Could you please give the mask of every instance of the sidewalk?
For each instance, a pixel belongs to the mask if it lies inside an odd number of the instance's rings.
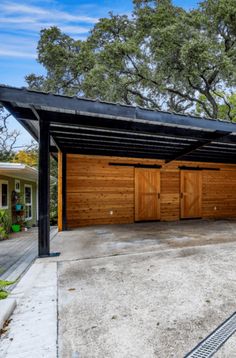
[[[12,317],[10,324],[10,330],[1,337],[0,348],[0,358],[57,358],[57,264],[52,262],[43,261],[37,260],[26,273],[12,292],[11,297],[17,299],[17,306]]]

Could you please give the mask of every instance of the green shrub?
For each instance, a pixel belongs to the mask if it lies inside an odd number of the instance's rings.
[[[4,299],[8,297],[9,293],[6,289],[6,287],[11,285],[15,283],[17,281],[8,281],[0,280],[0,300],[3,299]]]
[[[0,210],[0,240],[3,240],[8,238],[8,234],[10,229],[10,220],[9,215],[7,210]]]

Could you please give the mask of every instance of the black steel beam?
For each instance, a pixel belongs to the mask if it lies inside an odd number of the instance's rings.
[[[69,154],[81,154],[90,155],[105,156],[109,156],[118,157],[116,156],[124,157],[141,158],[160,159],[164,160],[164,159],[169,156],[165,155],[161,155],[152,153],[148,153],[140,151],[141,152],[133,151],[128,151],[124,149],[115,150],[107,148],[108,149],[90,148],[86,148],[88,147],[82,148],[70,148],[64,147],[63,150],[64,151]]]
[[[62,140],[58,141],[61,147],[83,147],[84,145],[92,147],[101,148],[105,147],[110,148],[117,149],[115,148],[121,149],[126,148],[128,152],[129,149],[134,150],[141,150],[145,152],[147,151],[152,152],[166,152],[170,154],[171,156],[175,150],[176,149],[172,146],[162,146],[164,145],[154,146],[146,144],[145,145],[129,143],[123,144],[125,143],[113,142],[99,141],[88,139],[86,140],[82,139],[78,141],[72,140],[68,141],[62,139]]]
[[[201,140],[194,144],[193,144],[186,148],[181,151],[178,152],[170,158],[166,160],[166,163],[168,163],[175,160],[178,160],[187,155],[208,144],[210,144],[214,139],[210,140]],[[228,133],[217,131],[215,132],[214,133],[215,139],[223,138],[224,137],[225,137],[232,133],[230,132]]]
[[[29,121],[22,121],[20,111],[10,103],[8,102],[2,102],[2,104],[16,119],[24,128],[24,129],[30,133],[33,138],[37,141],[39,140],[39,134]],[[29,116],[30,119],[30,116],[34,116],[32,111],[29,109],[28,108]],[[28,117],[27,118],[28,120]]]
[[[50,152],[51,157],[57,162],[58,162],[58,159],[57,154],[53,153],[55,152]]]
[[[194,129],[190,128],[183,128],[171,126],[166,126],[163,122],[162,124],[156,123],[147,123],[128,120],[119,120],[108,118],[100,118],[76,115],[74,115],[67,113],[63,113],[44,111],[38,111],[41,117],[45,120],[55,124],[63,124],[69,127],[75,127],[73,132],[76,132],[76,126],[80,126],[83,125],[87,127],[96,128],[96,127],[101,128],[113,130],[124,130],[127,132],[135,132],[145,134],[153,134],[164,135],[182,138],[186,137],[187,138],[201,140],[201,139],[208,140],[212,140],[216,138],[214,132],[207,131]],[[236,130],[236,124],[235,127]]]
[[[38,241],[38,251],[39,257],[44,257],[50,255],[50,209],[50,175],[49,166],[50,162],[49,153],[50,142],[49,127],[49,123],[40,120],[39,125],[39,161],[38,188],[39,218]]]
[[[66,133],[67,134],[60,133],[56,133],[52,133],[54,139],[61,141],[60,140],[77,141],[84,140],[94,140],[102,142],[112,143],[115,142],[124,143],[124,145],[128,143],[134,143],[138,145],[159,145],[159,144],[167,146],[180,146],[184,147],[189,145],[189,143],[193,143],[193,141],[189,142],[183,141],[172,141],[171,139],[167,140],[158,138],[157,140],[149,140],[149,138],[143,139],[136,138],[131,137],[127,138],[127,137],[123,138],[122,136],[106,136],[93,134],[75,133],[73,135]]]
[[[98,144],[100,145],[89,143],[80,143],[80,145],[75,145],[75,144],[71,146],[65,143],[65,144],[61,147],[67,151],[71,149],[78,149],[78,150],[82,149],[87,149],[104,150],[113,152],[118,151],[126,151],[127,155],[129,153],[138,153],[142,154],[143,153],[157,155],[162,155],[162,157],[165,157],[165,155],[170,158],[173,153],[173,152],[166,150],[152,150],[148,148],[144,150],[143,148],[129,147],[124,147],[117,145],[118,146],[112,145],[114,146],[103,144]]]
[[[195,155],[190,155],[185,157],[184,158],[183,156],[182,161],[188,161],[197,162],[195,161],[201,162],[205,162],[212,163],[210,162],[217,163],[223,163],[232,164],[236,164],[236,157],[234,156],[226,156],[228,157],[216,156],[217,157],[202,155],[203,156]]]
[[[58,153],[58,148],[55,146],[50,146],[49,150],[51,154],[52,153]]]
[[[156,141],[160,140],[165,141],[170,141],[184,143],[190,143],[196,141],[197,139],[195,136],[196,132],[194,132],[194,137],[190,136],[191,132],[188,131],[188,136],[183,137],[182,135],[180,138],[173,136],[170,126],[169,134],[164,135],[156,133],[153,134],[149,133],[139,133],[127,131],[106,129],[102,128],[95,127],[79,126],[70,126],[61,124],[57,124],[53,123],[55,124],[51,124],[50,129],[53,135],[58,133],[58,134],[62,133],[71,136],[82,134],[100,135],[105,136],[112,137],[114,136],[124,138],[142,140],[152,140]],[[231,135],[215,140],[213,140],[214,144],[225,145],[232,145],[232,146],[236,145],[236,135]]]
[[[184,144],[188,145],[188,144],[196,141],[196,139],[191,139],[186,137],[176,138],[170,134],[165,136],[156,134],[150,134],[152,133],[145,134],[126,131],[118,130],[101,129],[96,127],[90,128],[83,126],[74,126],[70,127],[66,126],[60,126],[55,124],[51,124],[50,129],[51,134],[55,137],[61,135],[65,136],[69,138],[73,138],[77,136],[84,136],[102,138],[116,138],[130,140],[134,140],[142,142],[161,142],[159,141],[166,142],[170,142],[174,144]]]

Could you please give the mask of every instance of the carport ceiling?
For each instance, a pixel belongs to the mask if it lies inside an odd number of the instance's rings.
[[[224,121],[205,119],[196,117],[146,109],[138,107],[104,102],[81,98],[64,96],[4,86],[0,86],[0,101],[11,113],[31,134],[38,141],[38,137],[40,120],[49,122],[51,141],[51,151],[59,150],[69,153],[131,157],[163,159],[167,162],[177,159],[189,161],[196,161],[230,163],[236,164],[236,124]]]

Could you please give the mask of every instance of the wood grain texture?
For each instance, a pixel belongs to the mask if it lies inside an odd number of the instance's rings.
[[[62,152],[59,151],[58,154],[58,231],[62,231],[62,195]]]
[[[165,221],[180,220],[180,216],[181,171],[178,166],[188,166],[206,168],[219,168],[219,171],[204,170],[196,173],[201,173],[202,179],[202,218],[232,218],[236,217],[236,165],[224,164],[176,161],[166,164],[160,160],[94,156],[90,156],[74,154],[67,154],[67,222],[68,228],[73,228],[81,226],[104,224],[110,224],[133,223],[135,219],[135,169],[132,165],[137,164],[162,165],[161,169],[152,169],[160,172],[160,220]],[[59,225],[60,223],[60,157],[59,160],[59,194],[58,198],[59,216]],[[131,166],[110,166],[108,162],[117,163],[127,163]]]
[[[180,197],[179,193],[180,189],[180,174],[179,170],[172,171],[168,170],[162,170],[161,173],[161,221],[174,221],[179,219],[180,215]]]
[[[202,215],[202,171],[188,171],[184,170],[180,172],[181,178],[181,219],[192,218],[200,218]]]
[[[236,218],[236,172],[230,172],[223,170],[215,173],[208,171],[204,172],[203,179],[203,190],[202,194],[203,206],[203,217],[208,218]]]
[[[156,169],[135,168],[135,221],[141,221],[160,220],[160,171]]]
[[[68,227],[73,227],[102,224],[132,223],[134,220],[134,167],[110,166],[108,159],[86,158],[79,158],[78,156],[68,155],[67,160],[67,223]]]

